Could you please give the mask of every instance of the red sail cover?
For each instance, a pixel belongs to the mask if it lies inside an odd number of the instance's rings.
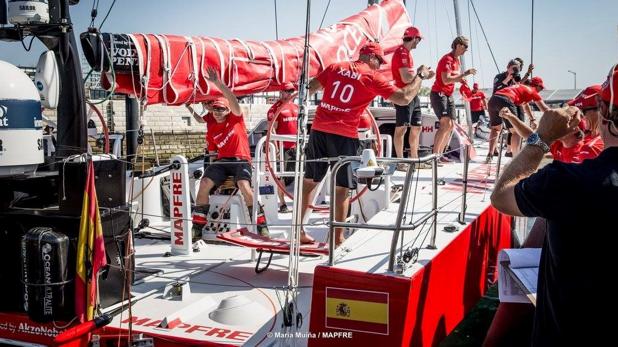
[[[221,39],[208,37],[144,34],[103,34],[106,51],[111,52],[114,74],[109,66],[101,77],[104,88],[111,89],[115,77],[115,93],[134,95],[150,104],[162,104],[177,105],[208,100],[220,95],[219,91],[205,79],[207,67],[212,66],[219,71],[223,81],[238,95],[281,90],[284,83],[289,82],[296,83],[300,77],[303,57],[304,37],[299,37],[274,41],[246,41],[239,39]],[[378,5],[372,5],[359,13],[310,35],[310,77],[314,76],[330,64],[342,61],[356,59],[360,48],[367,41],[380,41],[389,62],[382,66],[382,70],[390,79],[390,57],[395,49],[401,42],[404,30],[411,25],[404,3],[400,0],[386,0]]]

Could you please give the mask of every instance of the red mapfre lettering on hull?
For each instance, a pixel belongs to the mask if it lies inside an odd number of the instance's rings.
[[[182,331],[187,334],[205,336],[212,336],[217,338],[221,338],[233,341],[242,342],[247,341],[253,334],[253,333],[242,331],[226,329],[219,327],[213,327],[198,325],[194,325],[182,322],[184,323],[169,325],[168,330],[177,332]],[[130,322],[134,325],[152,328],[159,327],[161,320],[157,320],[150,318],[143,318],[134,316],[124,320],[120,324],[126,324]]]
[[[179,245],[183,245],[185,241],[183,235],[183,220],[184,218],[181,207],[182,207],[182,196],[183,192],[182,181],[182,176],[180,172],[171,172],[172,180],[172,196],[173,212],[172,214],[175,219],[173,224],[174,226],[173,234],[174,236],[174,244]]]

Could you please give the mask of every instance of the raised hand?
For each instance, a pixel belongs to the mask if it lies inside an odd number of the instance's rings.
[[[208,67],[207,70],[207,74],[206,79],[211,82],[215,84],[217,84],[221,83],[218,72],[212,67]]]
[[[577,130],[581,117],[581,113],[578,108],[570,106],[572,107],[557,109],[551,109],[545,112],[544,113],[540,121],[537,131],[542,140],[549,144],[550,144],[556,140]]]

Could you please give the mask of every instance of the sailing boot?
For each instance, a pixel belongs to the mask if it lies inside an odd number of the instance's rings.
[[[256,229],[259,235],[263,236],[264,237],[270,237],[269,231],[266,223],[266,219],[264,213],[262,205],[258,205],[258,208],[256,220]],[[253,215],[252,210],[253,206],[248,206],[248,209],[251,216]]]
[[[205,205],[196,205],[193,210],[192,215],[192,225],[193,223],[192,232],[192,238],[193,242],[194,242],[202,238],[202,233],[204,228],[208,222],[207,218],[210,206],[209,203]]]

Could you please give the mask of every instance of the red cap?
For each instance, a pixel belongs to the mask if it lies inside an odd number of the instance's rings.
[[[541,88],[541,89],[545,89],[543,80],[539,77],[532,77],[530,80],[530,85],[533,86],[537,86]]]
[[[473,85],[473,89],[478,89],[479,85],[478,87],[478,83],[474,83]]]
[[[382,49],[379,43],[375,42],[367,42],[360,50],[360,54],[362,55],[366,55],[373,54],[382,62],[380,63],[385,63],[383,50]]]
[[[604,101],[618,106],[618,64],[613,66],[606,80],[603,84],[601,90],[599,94]]]
[[[404,33],[403,38],[414,38],[416,37],[423,38],[419,29],[415,27],[412,26],[412,27],[407,28]]]
[[[221,97],[214,100],[210,103],[211,107],[216,108],[227,108],[229,111],[230,107],[229,102],[226,98]]]
[[[568,105],[577,107],[582,110],[586,110],[598,107],[597,106],[597,102],[595,97],[601,90],[601,85],[593,85],[586,88],[581,92],[574,98],[567,102]]]

